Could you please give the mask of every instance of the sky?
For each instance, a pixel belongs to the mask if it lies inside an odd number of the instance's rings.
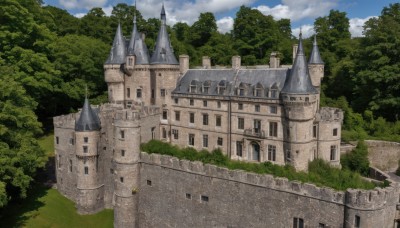
[[[391,3],[398,2],[393,0],[163,0],[137,0],[137,8],[141,12],[145,19],[154,17],[159,18],[162,3],[164,2],[167,15],[167,22],[170,26],[180,21],[188,23],[190,25],[197,20],[200,13],[205,12],[212,12],[216,17],[219,32],[229,32],[233,27],[233,21],[240,6],[243,5],[256,9],[266,15],[272,15],[275,19],[288,18],[291,20],[293,35],[298,36],[301,27],[303,37],[309,37],[314,33],[313,28],[313,24],[316,18],[328,15],[330,10],[333,9],[346,12],[350,22],[350,31],[353,37],[357,37],[362,36],[362,27],[365,22],[372,17],[379,16],[383,7],[387,6]],[[134,4],[134,0],[45,0],[45,4],[54,6],[65,9],[73,15],[77,17],[83,17],[92,7],[101,7],[107,15],[111,15],[112,7],[120,3]]]

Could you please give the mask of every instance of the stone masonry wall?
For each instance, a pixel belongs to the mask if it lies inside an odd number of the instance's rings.
[[[366,144],[368,145],[368,149],[369,155],[368,155],[371,166],[372,166],[384,171],[394,171],[396,170],[398,166],[398,162],[400,158],[400,143],[383,141],[371,140],[365,140]]]

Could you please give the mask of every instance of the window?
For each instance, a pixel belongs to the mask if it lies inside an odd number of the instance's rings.
[[[189,100],[190,106],[194,106],[194,101],[195,100],[191,99]]]
[[[258,134],[259,133],[261,132],[261,120],[256,120],[258,119],[254,120],[254,133]]]
[[[179,139],[179,131],[176,129],[172,129],[172,133],[174,137],[174,139]]]
[[[208,125],[208,114],[203,114],[203,125]]]
[[[84,174],[87,175],[88,175],[89,171],[88,167],[86,165],[84,168]]]
[[[306,97],[305,100],[305,102],[309,102],[309,97]]]
[[[276,161],[276,146],[272,145],[268,145],[268,160],[271,161]]]
[[[237,141],[236,144],[236,155],[241,157],[243,154],[243,143],[241,141]]]
[[[132,66],[133,62],[133,60],[134,59],[130,58],[128,60],[128,65],[131,66]]]
[[[321,228],[325,228],[327,226],[325,224],[321,223],[320,222],[318,227]]]
[[[201,195],[201,201],[204,202],[208,202],[209,201],[209,197],[204,195]]]
[[[124,157],[125,155],[125,150],[121,150],[121,156]]]
[[[155,99],[153,98],[155,98],[155,93],[153,88],[151,91],[151,98]]]
[[[162,138],[165,138],[163,139],[167,138],[167,132],[165,128],[162,128]]]
[[[273,114],[277,114],[277,106],[270,106],[270,113]]]
[[[175,119],[176,121],[180,121],[180,111],[175,111]]]
[[[74,138],[70,138],[69,143],[71,144],[69,145],[74,145]]]
[[[301,218],[294,218],[293,221],[293,228],[304,228],[304,220]]]
[[[131,92],[129,87],[128,89],[127,87],[127,98],[130,98],[130,92]]]
[[[69,161],[69,172],[73,172],[72,171],[73,164],[71,158]]]
[[[221,127],[221,117],[222,116],[218,115],[216,117],[216,125],[217,127]]]
[[[156,134],[155,133],[155,129],[157,128],[153,127],[151,129],[151,135],[152,139],[155,139]]]
[[[177,98],[175,98],[174,101],[175,104],[178,104],[179,103],[179,99]]]
[[[336,128],[334,129],[333,130],[333,136],[337,136],[338,134],[338,129]]]
[[[208,93],[209,89],[209,87],[208,86],[204,86],[203,89],[203,93]]]
[[[83,152],[86,153],[88,152],[88,147],[87,146],[83,146]]]
[[[84,137],[84,143],[88,143],[88,137]]]
[[[270,122],[269,125],[269,136],[276,137],[277,137],[278,123],[276,122]]]
[[[186,199],[192,199],[192,197],[190,193],[186,193]]]
[[[238,121],[238,129],[244,129],[244,118],[240,118],[239,116]]]
[[[61,161],[61,157],[63,156],[59,155],[58,156],[58,168],[61,168],[62,164]]]
[[[142,98],[142,89],[137,89],[136,92],[136,97],[138,98]]]
[[[296,97],[290,97],[290,101],[296,101]]]
[[[218,146],[223,146],[223,138],[219,137],[218,136],[217,143]]]
[[[190,92],[192,93],[196,93],[197,87],[196,85],[191,85],[190,88]]]
[[[217,107],[220,108],[221,108],[221,102],[219,100],[217,103]]]
[[[355,216],[354,227],[356,228],[360,228],[361,226],[361,221],[360,216],[356,215]]]
[[[286,155],[287,160],[290,160],[291,156],[291,151],[292,150],[288,149],[287,148]]]
[[[331,147],[330,154],[330,160],[332,161],[336,160],[336,145],[332,145]]]
[[[167,120],[168,115],[168,111],[167,110],[163,110],[162,117],[163,120]]]
[[[124,182],[124,178],[122,177],[120,177],[120,182],[123,183]]]
[[[152,186],[152,181],[151,180],[147,180],[146,182],[148,186]]]
[[[278,94],[276,89],[271,89],[271,98],[277,98],[277,94]]]
[[[207,107],[207,100],[203,100],[203,107]]]
[[[124,130],[121,130],[120,133],[120,138],[123,139],[125,138],[125,134]]]
[[[314,125],[313,128],[313,138],[317,138],[317,125]]]
[[[255,105],[255,112],[260,112],[260,105]]]
[[[239,103],[238,106],[238,110],[243,110],[243,103]]]
[[[207,148],[208,146],[208,135],[203,135],[203,147]]]
[[[59,144],[59,137],[56,137],[56,144]]]
[[[193,134],[189,134],[188,140],[188,144],[191,146],[194,146],[195,135]]]
[[[165,97],[166,93],[166,90],[164,89],[160,89],[160,93],[161,97]]]
[[[194,123],[195,121],[195,113],[189,113],[190,117],[189,120],[190,118],[190,123]]]
[[[244,88],[240,88],[239,91],[239,96],[244,96],[245,92],[245,89]]]

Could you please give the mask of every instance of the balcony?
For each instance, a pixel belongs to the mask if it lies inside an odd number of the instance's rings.
[[[258,128],[254,128],[250,129],[245,129],[244,131],[244,135],[254,137],[261,138],[265,138],[265,132],[262,130]]]

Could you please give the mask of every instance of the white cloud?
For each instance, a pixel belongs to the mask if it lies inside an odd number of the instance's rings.
[[[307,38],[313,35],[314,35],[314,29],[313,25],[309,24],[305,24],[307,25],[304,25],[300,27],[292,29],[292,34],[298,38],[299,36],[300,30],[301,28],[302,36],[303,38]]]
[[[67,9],[88,9],[88,10],[94,7],[101,7],[105,5],[107,1],[108,0],[59,0],[60,5],[64,6]]]
[[[224,17],[218,20],[217,21],[218,31],[222,33],[226,33],[231,31],[233,29],[234,19],[231,17]]]
[[[108,16],[110,16],[112,12],[113,8],[114,7],[110,5],[106,7],[102,7],[103,12]]]
[[[349,20],[350,25],[350,29],[349,29],[352,36],[353,37],[359,37],[363,36],[362,31],[363,33],[363,27],[365,23],[365,22],[374,17],[377,17],[375,16],[368,16],[370,17],[362,18],[353,18]]]
[[[81,18],[85,16],[87,14],[85,13],[78,13],[73,15],[77,18]]]
[[[292,21],[298,21],[302,19],[309,18],[314,18],[326,15],[330,9],[334,8],[338,4],[338,0],[325,1],[317,0],[282,0],[282,4],[277,5],[273,7],[270,7],[266,5],[261,5],[255,8],[261,12],[266,15],[271,15],[277,19],[288,18]]]

